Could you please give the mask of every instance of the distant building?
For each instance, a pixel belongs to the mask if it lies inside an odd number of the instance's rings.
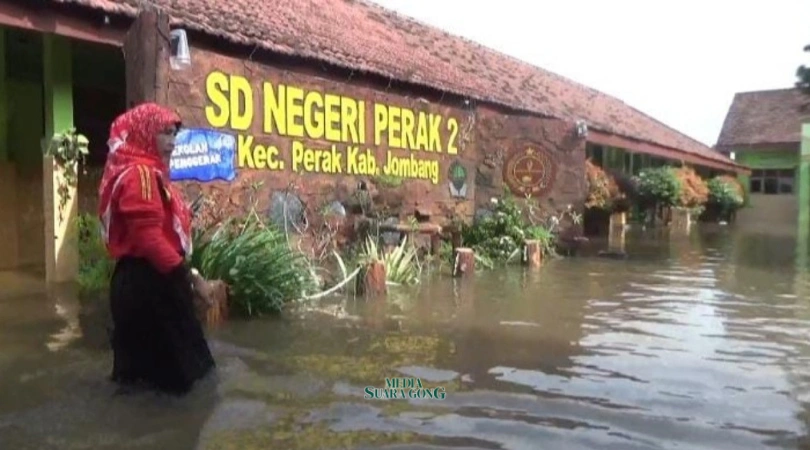
[[[796,226],[799,210],[799,170],[803,124],[810,123],[810,97],[794,88],[785,89],[737,93],[728,112],[715,148],[722,153],[732,157],[739,163],[753,169],[750,176],[741,176],[748,193],[749,207],[742,211],[739,218],[741,223],[751,226],[771,228],[777,225]]]

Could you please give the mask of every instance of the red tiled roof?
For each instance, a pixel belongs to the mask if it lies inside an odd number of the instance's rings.
[[[786,89],[736,93],[723,125],[717,144],[717,148],[729,148],[735,146],[770,144],[799,143],[801,139],[801,124],[810,122],[810,97],[795,88]]]
[[[147,2],[164,9],[175,22],[191,30],[196,30],[240,44],[255,46],[280,53],[321,60],[350,69],[363,71],[533,113],[571,120],[584,119],[591,128],[673,149],[722,164],[737,165],[729,159],[699,142],[671,128],[615,98],[545,70],[417,21],[363,0],[151,0]],[[142,0],[50,0],[59,3],[72,3],[134,17]]]

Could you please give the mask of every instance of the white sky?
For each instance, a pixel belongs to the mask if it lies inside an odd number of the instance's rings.
[[[448,0],[372,0],[384,6],[569,78],[618,98],[688,135],[710,145],[715,143],[735,92],[793,87],[796,69],[801,63],[810,64],[810,54],[801,51],[810,41],[810,0]]]

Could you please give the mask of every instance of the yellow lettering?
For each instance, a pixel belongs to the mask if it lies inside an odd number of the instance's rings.
[[[366,149],[364,153],[360,153],[359,147],[355,146],[349,146],[347,156],[347,173],[355,175],[377,175],[379,171],[375,157],[369,149]]]
[[[253,136],[244,136],[240,134],[238,137],[237,153],[238,157],[238,167],[246,167],[254,169],[255,165],[252,154]]]
[[[287,126],[286,125],[286,90],[284,85],[278,85],[278,95],[276,95],[272,84],[268,82],[263,83],[264,97],[264,121],[263,131],[267,134],[272,134],[274,123],[280,135],[286,135]]]
[[[442,116],[437,114],[430,114],[429,117],[430,121],[429,140],[429,148],[433,151],[438,152],[442,152],[442,146],[440,138],[440,127],[442,120]]]
[[[420,111],[418,116],[417,129],[416,143],[416,147],[421,150],[429,150],[428,126],[428,122],[425,112]]]
[[[253,95],[252,89],[250,84],[246,78],[235,75],[230,75],[230,119],[231,128],[238,130],[248,130],[251,126],[254,114]],[[244,109],[239,107],[244,105]]]
[[[253,150],[253,157],[255,168],[259,169],[263,169],[267,167],[267,155],[266,148],[261,145],[256,145]]]
[[[292,156],[293,171],[298,173],[302,171],[333,174],[342,173],[342,154],[337,151],[336,145],[332,145],[330,149],[314,149],[306,148],[300,141],[293,141]]]
[[[205,110],[206,118],[210,126],[217,128],[223,127],[228,123],[229,117],[229,100],[225,93],[228,91],[228,76],[221,72],[215,71],[209,74],[206,78],[206,93],[209,100],[214,105],[206,105]]]
[[[357,102],[353,99],[349,97],[341,97],[341,113],[342,119],[341,138],[342,142],[358,142],[358,128],[357,130],[358,115]]]
[[[374,108],[374,130],[375,138],[374,142],[376,146],[381,145],[381,136],[383,131],[387,129],[388,123],[388,111],[385,105],[375,103]]]
[[[325,117],[326,127],[325,136],[327,140],[332,141],[339,142],[341,137],[340,124],[341,117],[340,116],[340,110],[335,108],[340,108],[341,99],[339,96],[332,94],[326,94],[325,99]]]
[[[284,162],[277,159],[279,151],[275,146],[254,145],[254,137],[250,135],[247,136],[239,134],[237,142],[237,165],[240,167],[246,167],[250,169],[261,169],[280,170],[284,169]]]
[[[324,104],[323,99],[320,93],[316,91],[312,91],[306,94],[304,102],[304,126],[308,137],[312,139],[320,139],[324,137],[324,131],[325,127],[323,110]]]
[[[267,158],[267,165],[270,170],[278,170],[284,168],[283,162],[278,160],[279,151],[277,147],[271,145],[266,148]]]
[[[304,126],[303,122],[304,114],[303,103],[304,93],[303,89],[291,86],[287,86],[287,96],[286,100],[287,116],[287,135],[294,137],[304,137]]]
[[[358,116],[359,124],[358,128],[359,138],[359,142],[364,145],[366,141],[366,125],[365,106],[365,102],[361,100],[358,103]]]
[[[402,110],[402,146],[407,149],[416,150],[414,132],[415,116],[413,111],[404,107]]]
[[[393,106],[390,106],[388,112],[388,143],[389,147],[402,148],[401,135],[401,108]]]
[[[458,131],[458,121],[454,118],[450,118],[447,123],[447,128],[450,132],[450,136],[447,145],[447,154],[458,154],[458,150],[456,142]]]
[[[439,180],[439,162],[436,160],[423,160],[415,157],[415,152],[406,157],[396,157],[390,149],[387,153],[387,158],[382,171],[385,175],[400,178],[408,178],[428,180],[433,184],[438,184]]]
[[[292,170],[295,174],[301,172],[301,169],[299,167],[303,162],[304,148],[302,143],[295,141],[292,146]]]

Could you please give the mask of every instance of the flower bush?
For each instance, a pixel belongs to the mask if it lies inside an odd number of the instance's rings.
[[[678,206],[680,206],[692,209],[701,207],[708,201],[709,195],[709,190],[705,181],[697,174],[693,168],[685,166],[673,170],[681,185],[680,197]]]
[[[585,203],[585,207],[589,209],[594,208],[608,211],[613,209],[618,201],[624,198],[624,195],[620,189],[614,178],[600,167],[587,160],[585,173],[588,186],[588,193]]]

